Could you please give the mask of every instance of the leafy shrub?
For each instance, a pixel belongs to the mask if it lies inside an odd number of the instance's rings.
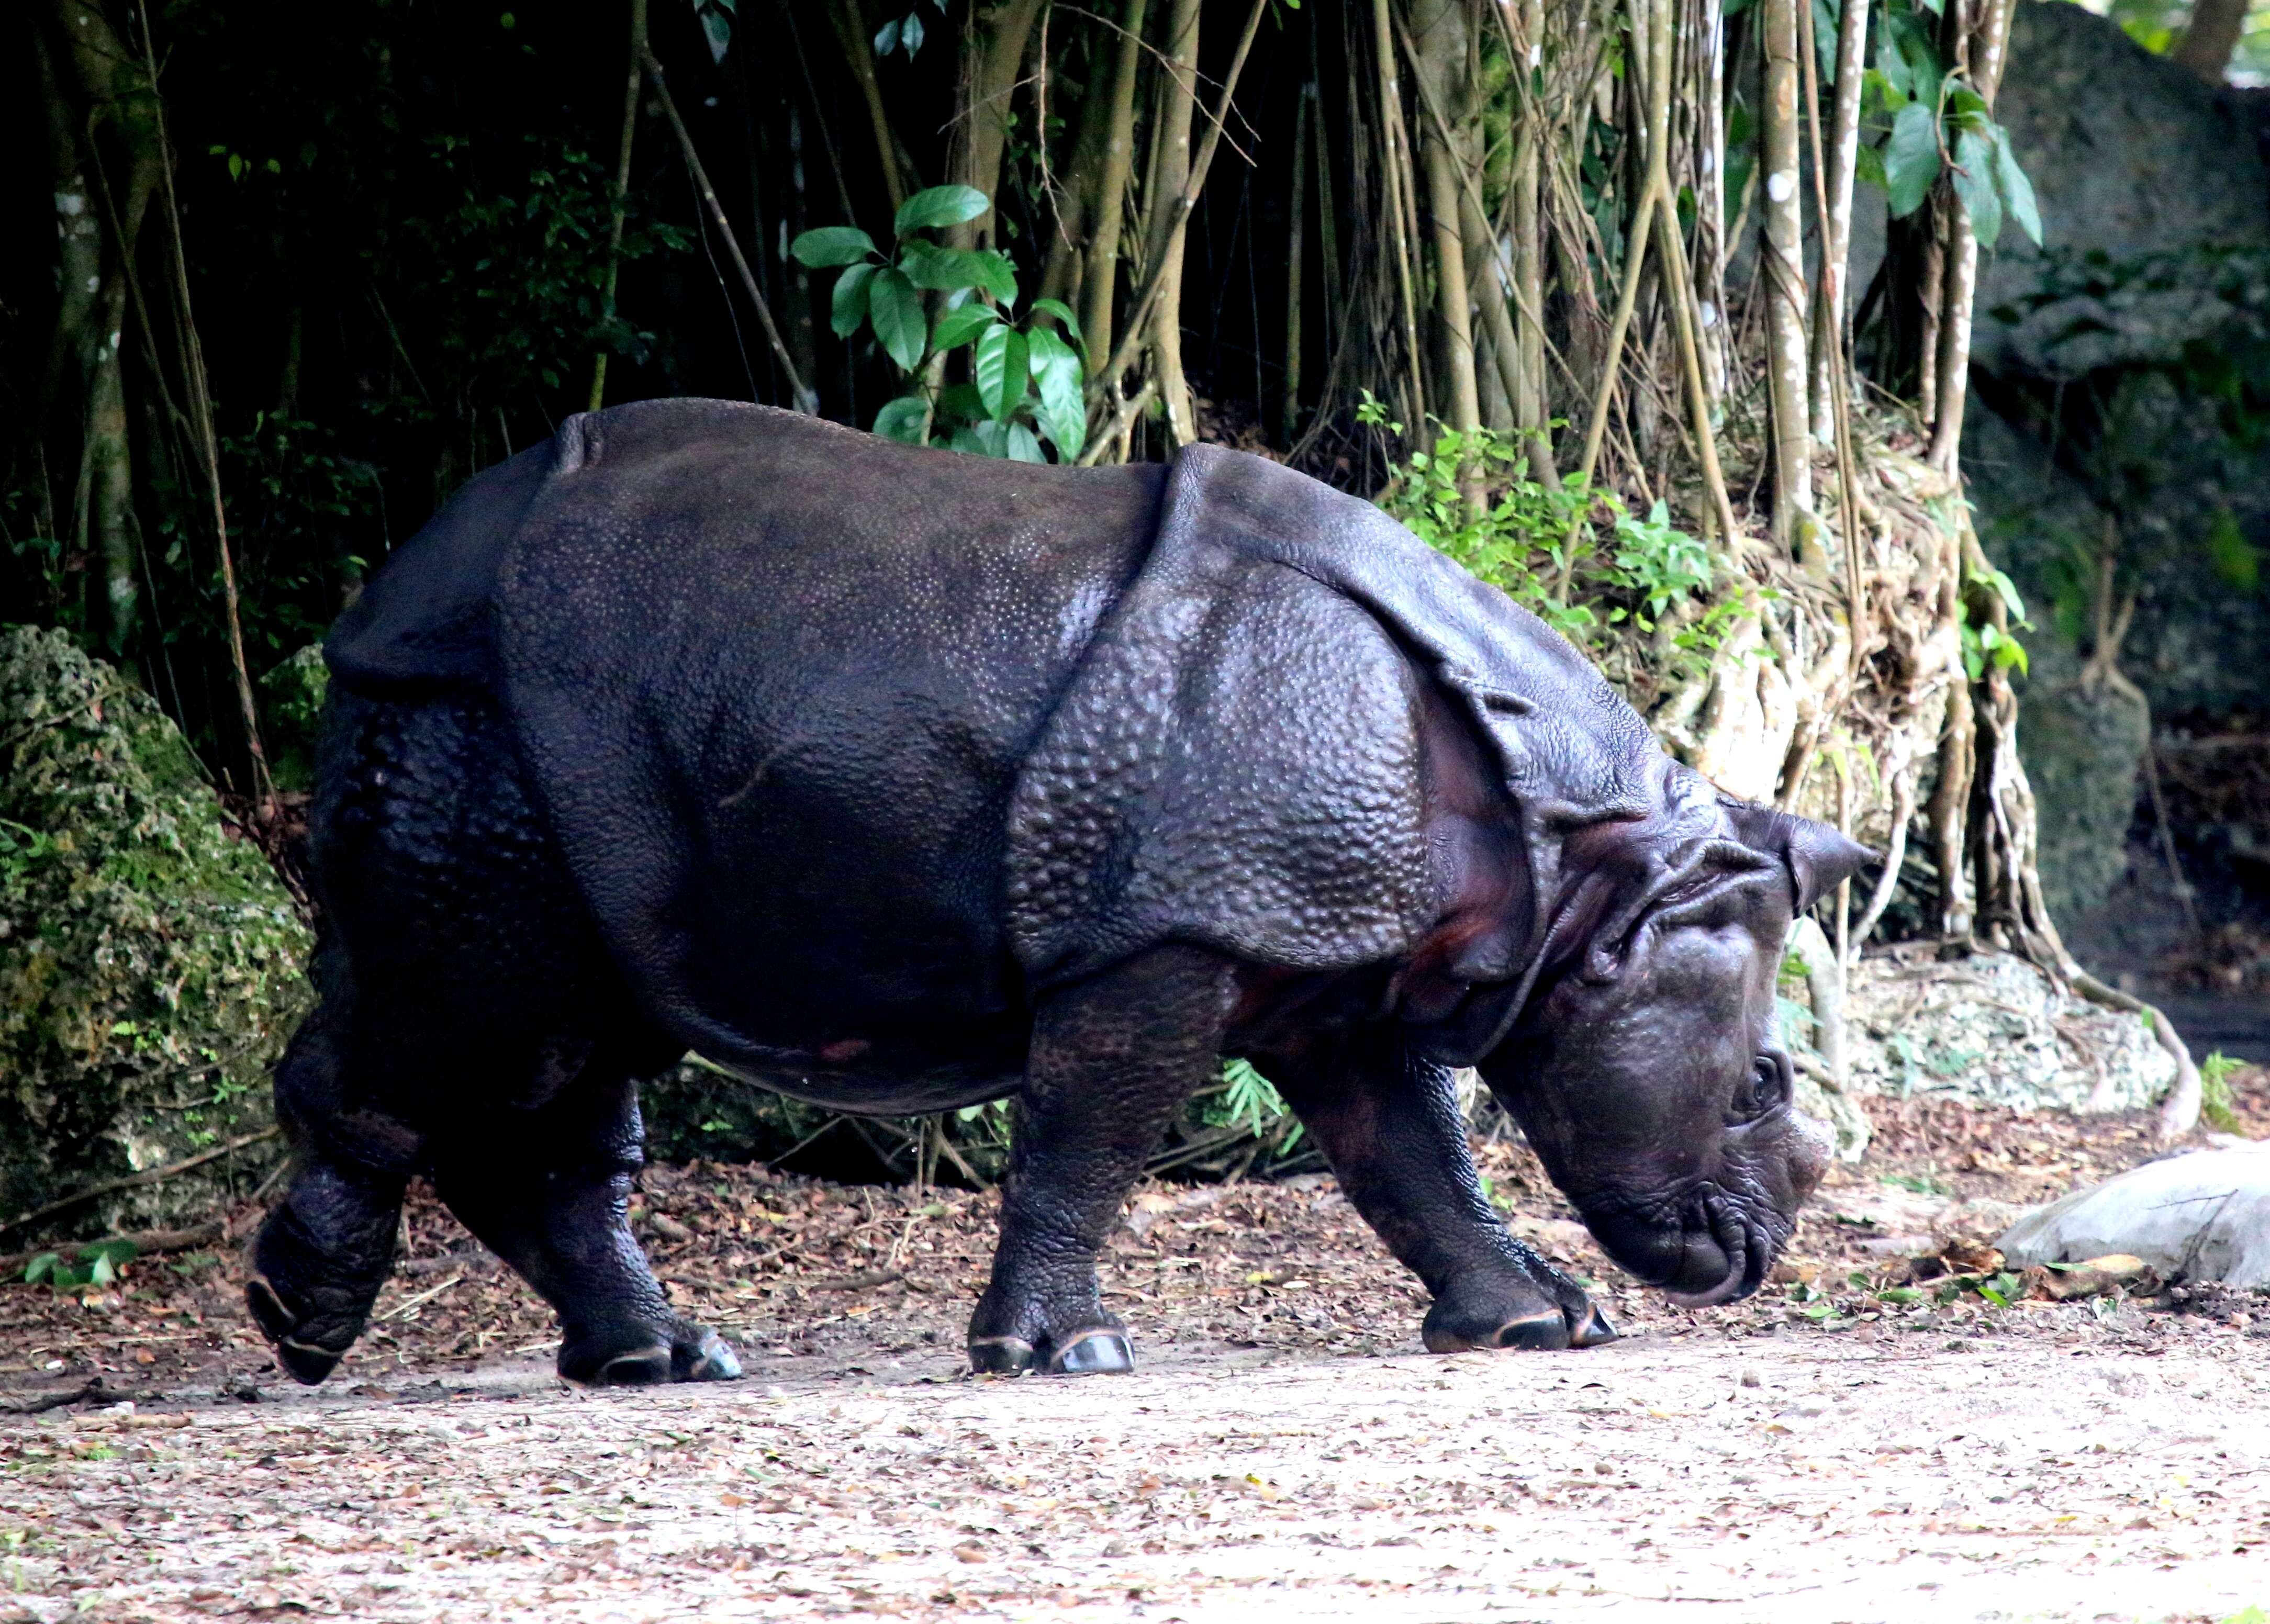
[[[174,1161],[271,1123],[267,1072],[308,996],[301,970],[310,936],[257,847],[232,834],[181,735],[147,693],[53,630],[0,628],[0,1216],[12,1216],[107,1178]],[[204,1205],[242,1164],[223,1158],[197,1173],[73,1210],[71,1221],[121,1227],[160,1223]]]
[[[832,327],[848,339],[865,327],[914,389],[883,405],[872,425],[875,434],[916,445],[943,440],[956,450],[1035,463],[1046,461],[1040,439],[1046,437],[1063,463],[1075,460],[1087,441],[1081,338],[1073,313],[1058,300],[1039,299],[1021,323],[1010,316],[1020,293],[1014,267],[1000,252],[945,247],[924,234],[976,219],[992,206],[984,192],[965,186],[944,186],[914,194],[897,211],[893,254],[886,256],[865,233],[851,226],[820,227],[801,234],[790,247],[796,258],[812,268],[844,267],[832,294]],[[924,375],[926,363],[966,348],[969,351],[969,381],[940,389]],[[924,292],[938,295],[935,323],[926,315]],[[1035,323],[1043,315],[1059,324],[1062,333]]]

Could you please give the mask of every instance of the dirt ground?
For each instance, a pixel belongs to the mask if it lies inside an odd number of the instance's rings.
[[[138,1260],[108,1289],[0,1289],[0,1620],[256,1618],[640,1620],[828,1616],[1226,1619],[1270,1605],[1289,1619],[1562,1619],[1632,1604],[1725,1620],[2228,1620],[2270,1613],[2270,1298],[2207,1287],[2052,1301],[1962,1243],[1995,1234],[2010,1212],[2154,1154],[2140,1121],[2036,1117],[1880,1100],[1871,1161],[1831,1176],[1773,1285],[1749,1303],[1691,1314],[1670,1309],[1605,1263],[1518,1147],[1486,1147],[1494,1191],[1539,1246],[1594,1281],[1628,1338],[1586,1353],[1425,1355],[1415,1337],[1425,1301],[1328,1183],[1145,1189],[1106,1259],[1106,1295],[1138,1337],[1139,1375],[1080,1381],[969,1377],[959,1342],[991,1249],[990,1195],[830,1186],[738,1167],[650,1170],[639,1223],[673,1293],[742,1346],[747,1379],[700,1390],[582,1393],[552,1378],[549,1314],[427,1199],[412,1204],[404,1263],[356,1353],[321,1390],[281,1382],[239,1309],[234,1253]],[[2270,1085],[2241,1088],[2242,1128],[2270,1133]]]

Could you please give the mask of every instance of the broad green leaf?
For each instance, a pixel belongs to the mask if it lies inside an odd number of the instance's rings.
[[[1983,134],[1992,128],[1986,102],[1976,91],[1958,85],[1948,93],[1946,105],[1949,124],[1962,130],[1974,130]]]
[[[872,431],[881,437],[911,444],[920,444],[925,418],[928,414],[928,404],[919,395],[909,395],[895,398],[886,404],[877,415]]]
[[[950,385],[941,391],[938,403],[938,419],[942,422],[957,423],[987,419],[987,413],[976,385],[964,382]]]
[[[1937,119],[1930,104],[1918,100],[1901,108],[1882,152],[1889,211],[1896,219],[1914,212],[1922,204],[1941,169]]]
[[[894,363],[904,372],[911,373],[918,367],[924,354],[927,323],[920,293],[902,271],[894,266],[879,270],[870,285],[870,317],[878,337]]]
[[[696,11],[715,62],[721,63],[729,48],[733,21],[733,0],[697,0]]]
[[[981,285],[1005,306],[1013,306],[1019,293],[1014,267],[1005,256],[994,249],[980,250],[976,256],[984,264],[984,275]]]
[[[1044,463],[1047,460],[1038,440],[1030,428],[1021,423],[1011,423],[1006,426],[1006,454],[1011,459],[1031,463]]]
[[[989,416],[1005,423],[1026,397],[1028,382],[1028,345],[1024,335],[1005,325],[996,325],[979,337],[974,352],[973,377]]]
[[[968,186],[953,185],[925,189],[908,198],[897,212],[893,229],[901,237],[913,230],[953,225],[973,219],[986,212],[991,204],[984,193]]]
[[[957,428],[952,441],[952,449],[973,455],[1003,458],[1008,456],[1007,432],[1005,426],[990,419]]]
[[[838,337],[848,338],[857,331],[866,316],[868,308],[868,284],[879,267],[870,263],[851,265],[840,276],[833,291],[831,304],[831,328]]]
[[[1028,335],[1031,372],[1038,388],[1040,404],[1036,414],[1040,427],[1057,447],[1060,461],[1068,463],[1078,458],[1087,435],[1081,362],[1077,352],[1054,333],[1036,329]]]
[[[805,265],[815,268],[854,264],[876,250],[872,239],[864,232],[850,226],[827,226],[809,230],[798,235],[790,245],[790,253]]]
[[[1992,248],[1999,236],[2002,221],[2001,204],[1992,176],[1994,157],[1992,144],[1983,135],[1966,130],[1956,139],[1953,185],[1969,216],[1973,234],[1981,248]]]
[[[1085,342],[1077,319],[1071,308],[1061,300],[1043,298],[1035,300],[1032,308],[1035,314],[1045,314],[1054,316],[1060,323],[1065,336],[1072,345],[1085,353]]]
[[[917,55],[925,39],[925,29],[918,13],[911,11],[902,20],[900,41],[910,61]]]
[[[901,19],[894,19],[885,23],[873,37],[873,48],[878,56],[887,57],[896,50],[900,42]]]
[[[2043,244],[2043,226],[2034,187],[2015,157],[2007,128],[1994,127],[1994,181],[2008,215],[2037,247]]]
[[[983,256],[972,251],[941,248],[917,249],[916,244],[908,244],[900,264],[917,286],[939,291],[987,286],[991,271]]]
[[[1888,25],[1878,34],[1876,70],[1888,88],[1903,100],[1912,95],[1912,78],[1909,64],[1901,48],[1894,28]]]
[[[990,307],[972,303],[950,310],[940,316],[933,326],[931,342],[933,350],[938,352],[949,351],[970,341],[999,319]]]

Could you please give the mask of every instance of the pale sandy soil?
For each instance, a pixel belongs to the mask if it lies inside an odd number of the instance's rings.
[[[766,1361],[735,1386],[597,1395],[568,1391],[539,1368],[502,1368],[392,1395],[274,1393],[263,1404],[9,1422],[19,1471],[0,1483],[2,1619],[348,1618],[368,1620],[984,1618],[1551,1620],[1605,1616],[1730,1620],[2225,1620],[2270,1602],[2270,1359],[2236,1332],[2155,1355],[2012,1337],[1952,1352],[1938,1340],[1695,1332],[1565,1355],[1168,1353],[1127,1379],[972,1381],[942,1348],[879,1359],[867,1375],[816,1375],[802,1359]]]

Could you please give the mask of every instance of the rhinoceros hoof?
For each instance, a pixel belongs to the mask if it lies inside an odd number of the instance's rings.
[[[248,1309],[275,1350],[278,1361],[288,1374],[303,1384],[315,1385],[323,1382],[339,1363],[360,1326],[359,1319],[338,1338],[338,1347],[330,1347],[306,1334],[307,1316],[295,1313],[265,1277],[255,1275],[245,1288]]]
[[[568,1338],[563,1344],[556,1367],[563,1379],[592,1386],[644,1386],[667,1383],[738,1379],[743,1372],[736,1355],[716,1333],[694,1325],[665,1339],[646,1326],[610,1328]]]
[[[1135,1368],[1131,1342],[1123,1330],[1106,1327],[1077,1331],[1045,1349],[1015,1336],[974,1336],[968,1342],[972,1368],[979,1373],[1019,1374],[1028,1372],[1072,1376],[1130,1373]]]

